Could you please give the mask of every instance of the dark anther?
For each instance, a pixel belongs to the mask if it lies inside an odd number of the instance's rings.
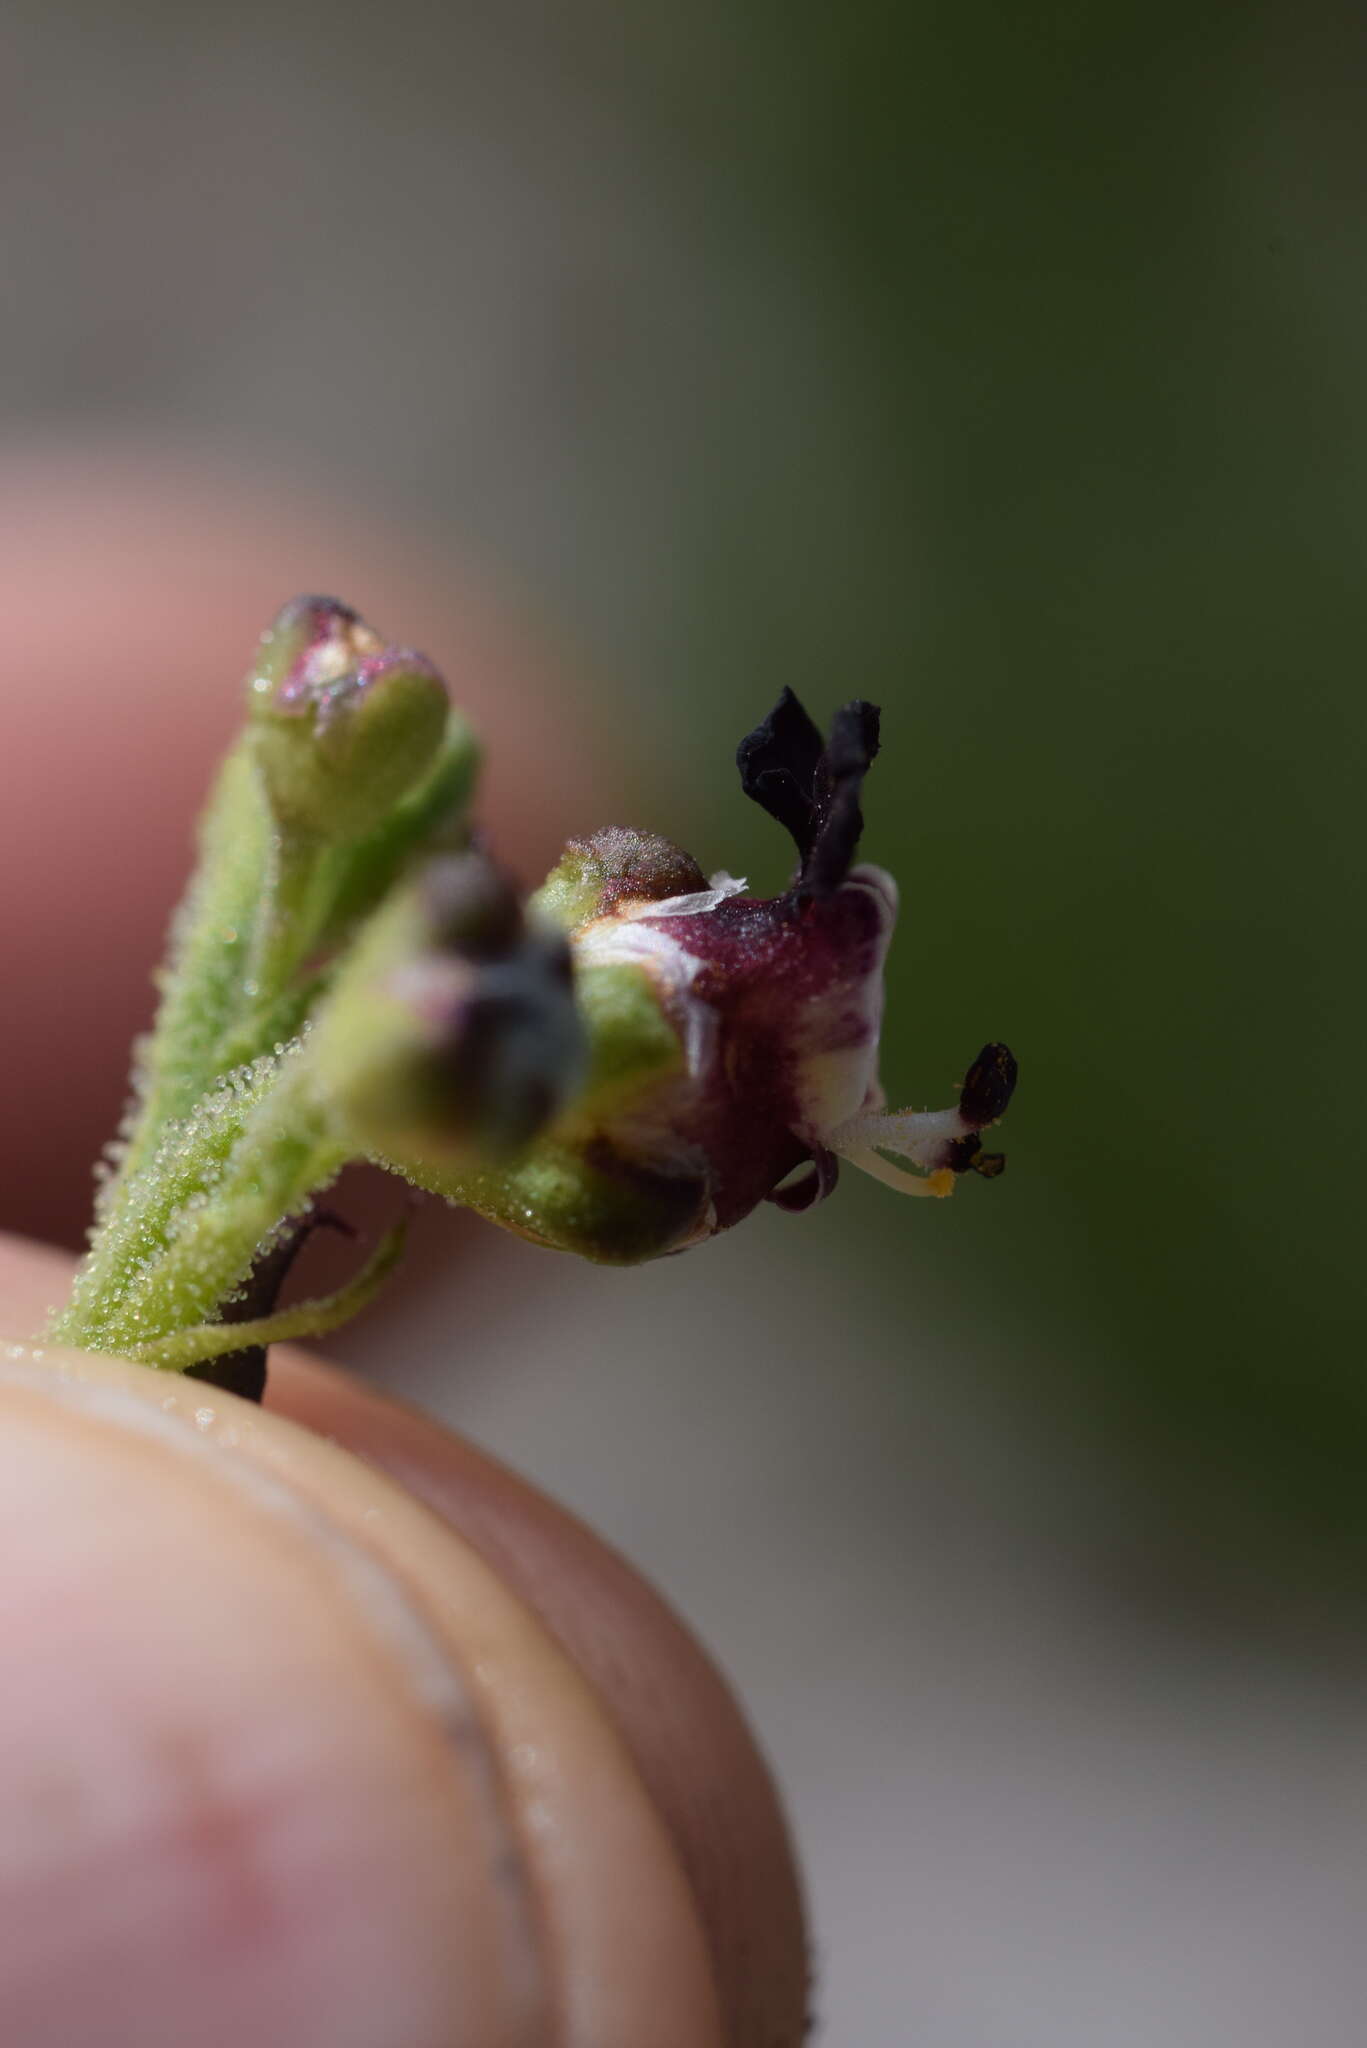
[[[1001,1153],[989,1154],[980,1152],[973,1162],[972,1170],[984,1178],[995,1179],[1004,1172],[1006,1165],[1006,1155]]]
[[[796,886],[802,894],[824,894],[839,886],[847,874],[864,827],[859,802],[863,779],[879,747],[879,709],[861,699],[849,703],[836,714],[829,741],[823,746],[819,731],[793,692],[786,687],[768,718],[739,744],[737,760],[744,791],[791,833],[802,859]]]
[[[965,1172],[974,1167],[981,1153],[980,1140],[975,1132],[956,1139],[949,1146],[943,1164],[956,1174]]]
[[[1016,1059],[1005,1045],[994,1043],[984,1047],[966,1075],[962,1089],[959,1107],[965,1122],[980,1130],[1004,1115],[1016,1085],[1018,1072]]]

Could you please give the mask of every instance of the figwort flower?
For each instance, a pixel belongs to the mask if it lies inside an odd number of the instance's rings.
[[[957,1107],[931,1113],[887,1113],[877,1075],[884,964],[897,912],[897,888],[884,870],[853,862],[862,828],[859,791],[878,744],[878,713],[860,701],[841,710],[826,744],[792,692],[786,691],[772,714],[738,749],[743,788],[792,833],[800,858],[791,886],[778,898],[758,899],[726,873],[707,880],[691,858],[660,838],[614,829],[571,844],[532,905],[568,929],[591,1052],[589,1084],[512,1172],[445,1189],[527,1235],[604,1261],[635,1260],[686,1247],[736,1223],[766,1197],[797,1211],[831,1193],[842,1157],[910,1193],[945,1196],[966,1169],[994,1176],[1005,1162],[981,1150],[981,1133],[1004,1112],[1016,1067],[1006,1047],[986,1046],[970,1070]]]

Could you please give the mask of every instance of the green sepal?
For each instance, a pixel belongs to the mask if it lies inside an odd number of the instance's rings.
[[[563,1122],[577,1128],[592,1124],[606,1113],[684,1070],[685,1060],[679,1036],[663,1012],[652,980],[645,967],[626,962],[596,964],[579,964],[575,980],[576,998],[589,1045],[588,1073],[583,1087]]]
[[[325,858],[327,911],[315,939],[319,947],[327,953],[346,943],[363,919],[379,905],[415,855],[434,848],[456,845],[464,838],[463,822],[480,770],[480,750],[472,730],[460,712],[449,711],[445,736],[434,766],[418,786],[396,804],[378,828],[355,842],[329,849]]]
[[[515,1164],[498,1170],[464,1171],[431,1160],[401,1167],[387,1158],[377,1161],[424,1190],[438,1194],[535,1243],[611,1266],[643,1263],[680,1248],[706,1232],[709,1209],[705,1173],[666,1175],[633,1166],[602,1149],[602,1164],[595,1163],[595,1149],[545,1135]]]
[[[135,1362],[168,1371],[179,1371],[246,1349],[329,1334],[356,1316],[375,1298],[402,1255],[408,1228],[406,1219],[385,1234],[359,1273],[352,1280],[329,1296],[306,1300],[269,1315],[237,1323],[214,1323],[178,1330],[174,1334],[151,1343],[130,1346],[126,1354]]]

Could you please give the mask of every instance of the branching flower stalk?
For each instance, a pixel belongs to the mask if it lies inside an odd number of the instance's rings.
[[[198,866],[173,924],[154,1028],[135,1053],[133,1105],[103,1170],[89,1252],[51,1337],[260,1394],[269,1342],[324,1333],[365,1305],[399,1259],[403,1227],[388,1234],[335,1296],[278,1309],[275,1295],[296,1248],[319,1217],[318,1198],[348,1162],[364,1158],[539,1243],[605,1263],[629,1263],[688,1248],[738,1221],[766,1198],[798,1211],[830,1194],[843,1159],[912,1194],[944,1196],[966,1170],[993,1177],[1005,1162],[981,1143],[1010,1101],[1016,1066],[1005,1046],[986,1046],[952,1109],[887,1113],[877,1073],[884,963],[898,904],[890,876],[856,861],[862,783],[878,746],[878,712],[863,702],[845,706],[825,742],[790,691],[738,750],[743,789],[793,835],[799,866],[782,896],[761,900],[654,835],[614,828],[571,843],[547,881],[526,901],[470,834],[477,748],[430,661],[382,639],[338,601],[305,596],[287,606],[263,636],[247,679],[245,728],[224,764],[201,825]]]

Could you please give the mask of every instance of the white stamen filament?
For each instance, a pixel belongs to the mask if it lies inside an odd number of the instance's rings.
[[[944,1162],[951,1145],[970,1131],[957,1107],[934,1112],[864,1112],[824,1135],[824,1143],[840,1156],[891,1187],[915,1196],[942,1196],[952,1192],[955,1175]]]

